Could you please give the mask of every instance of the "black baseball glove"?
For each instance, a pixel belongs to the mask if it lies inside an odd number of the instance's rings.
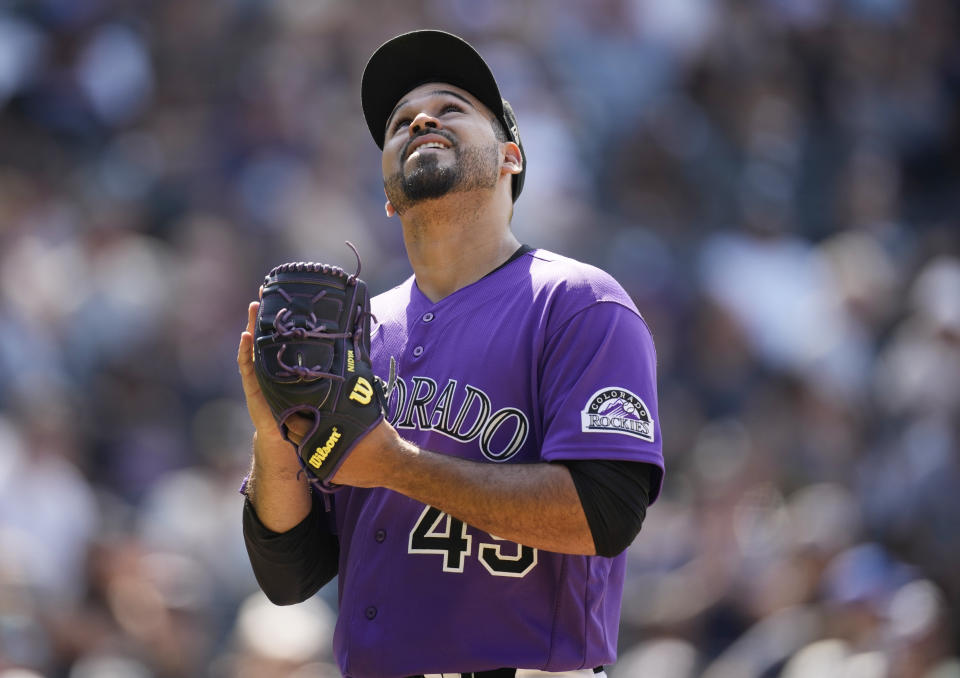
[[[295,262],[275,267],[265,278],[254,335],[254,369],[262,391],[285,439],[295,447],[301,466],[315,487],[323,491],[333,491],[337,486],[329,481],[358,441],[378,424],[385,414],[386,386],[373,375],[370,362],[370,323],[372,318],[366,284],[359,277],[359,256],[357,274],[349,275],[339,267],[317,263]],[[288,419],[296,414],[312,419],[312,426],[297,445],[289,436]]]

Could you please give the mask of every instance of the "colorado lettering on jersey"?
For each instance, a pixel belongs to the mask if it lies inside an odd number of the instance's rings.
[[[461,389],[456,379],[449,379],[441,391],[436,381],[428,377],[414,376],[409,387],[403,378],[398,376],[388,404],[390,423],[399,429],[431,430],[464,443],[478,439],[481,451],[485,458],[495,462],[503,462],[515,455],[523,446],[530,428],[529,422],[524,412],[516,408],[505,407],[494,411],[490,397],[483,390],[466,383]]]

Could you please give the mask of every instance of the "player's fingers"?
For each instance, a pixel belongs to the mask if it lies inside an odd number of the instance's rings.
[[[253,370],[253,335],[249,332],[245,331],[241,333],[238,349],[237,360],[239,370],[245,387],[248,377],[255,377]]]
[[[256,301],[250,303],[248,307],[248,319],[246,329],[246,331],[252,334],[254,331],[256,319],[260,305],[260,302]]]
[[[241,375],[244,380],[244,386],[246,391],[248,377],[256,377],[253,373],[253,330],[257,313],[259,306],[259,302],[251,302],[248,308],[248,315],[246,328],[241,334],[241,338],[238,353],[237,360]]]
[[[259,306],[259,302],[252,302],[248,309],[248,320],[246,330],[241,333],[237,359],[243,389],[249,413],[255,426],[259,430],[269,430],[275,427],[273,416],[263,395],[254,370],[253,355],[253,328]]]
[[[238,366],[241,377],[243,390],[249,406],[258,404],[263,398],[254,370],[252,354],[253,350],[253,335],[248,332],[242,332],[238,352]]]

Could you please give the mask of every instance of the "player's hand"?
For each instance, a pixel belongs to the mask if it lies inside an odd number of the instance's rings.
[[[397,431],[385,419],[359,441],[333,477],[333,481],[338,484],[360,487],[375,487],[386,486],[393,464],[400,462],[400,457],[412,447],[401,439]]]
[[[279,469],[289,468],[295,472],[300,469],[295,450],[288,441],[283,438],[271,411],[262,393],[254,371],[253,360],[253,333],[260,302],[254,301],[248,306],[248,315],[246,328],[241,334],[237,360],[248,411],[255,428],[254,439],[254,452],[260,464],[268,464]],[[291,440],[297,442],[310,430],[310,423],[302,417],[292,417],[287,423]]]

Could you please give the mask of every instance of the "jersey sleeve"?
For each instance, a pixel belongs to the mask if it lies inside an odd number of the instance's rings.
[[[650,490],[651,503],[658,497],[663,473],[662,441],[658,413],[656,378],[656,355],[652,336],[645,322],[633,309],[614,301],[600,301],[576,312],[546,337],[540,368],[539,400],[543,419],[541,458],[548,461],[603,459],[646,462],[657,467]]]

